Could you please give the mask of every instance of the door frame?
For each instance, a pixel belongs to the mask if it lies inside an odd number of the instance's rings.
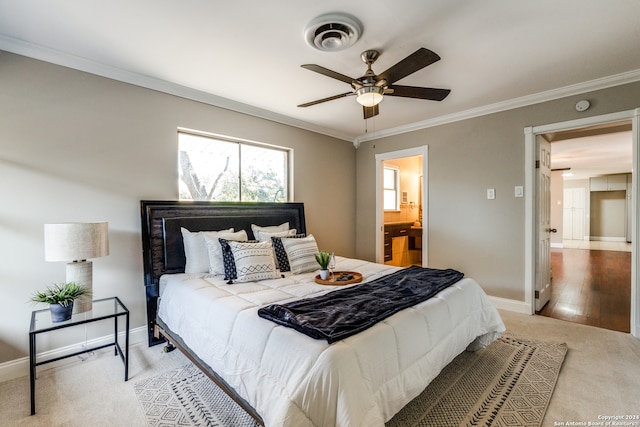
[[[375,202],[376,210],[376,236],[375,240],[376,244],[375,258],[377,263],[384,263],[384,220],[383,197],[383,165],[384,161],[402,158],[422,155],[422,229],[422,267],[428,266],[428,179],[428,145],[418,147],[383,153],[379,153],[375,155],[376,179],[376,198]]]
[[[541,134],[558,131],[575,129],[595,125],[628,120],[632,121],[632,164],[634,168],[632,175],[632,243],[631,266],[631,320],[630,331],[633,336],[640,339],[640,292],[638,288],[640,281],[640,260],[638,256],[640,233],[638,225],[638,200],[640,200],[640,190],[638,179],[639,172],[637,168],[640,163],[640,108],[637,109],[551,124],[530,127],[524,128],[525,138],[525,188],[532,189],[525,192],[525,304],[529,310],[530,314],[535,314],[535,255],[537,250],[535,236],[535,208],[535,189],[537,184],[535,179],[536,137]]]

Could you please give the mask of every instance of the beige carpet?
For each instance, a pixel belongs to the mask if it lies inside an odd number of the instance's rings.
[[[387,427],[430,426],[540,426],[553,392],[567,349],[566,344],[549,344],[532,342],[511,337],[504,337],[479,352],[464,352],[448,365],[432,384],[389,422]],[[134,387],[145,414],[149,426],[218,426],[222,427],[255,426],[255,422],[203,374],[190,364],[139,382]]]

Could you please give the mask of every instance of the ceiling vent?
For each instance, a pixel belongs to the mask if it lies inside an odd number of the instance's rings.
[[[344,14],[327,14],[319,17],[310,22],[305,29],[305,40],[313,48],[323,51],[338,51],[349,47],[355,43],[359,38],[362,32],[362,25],[354,18]]]

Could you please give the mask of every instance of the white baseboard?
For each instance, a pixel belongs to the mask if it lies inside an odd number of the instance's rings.
[[[524,301],[513,300],[499,297],[489,296],[490,301],[493,303],[496,308],[514,312],[518,313],[531,315],[533,312],[532,307]]]
[[[564,245],[563,243],[550,243],[550,247],[553,248],[557,248],[561,249],[565,246]]]
[[[596,236],[592,236],[590,240],[593,241],[615,242],[627,242],[626,237],[608,237]]]
[[[3,382],[29,375],[29,356],[6,362],[0,364],[0,382]],[[37,360],[41,360],[50,359],[68,354],[78,350],[85,342],[75,344],[43,352],[38,354]],[[148,338],[146,325],[130,330],[129,341],[130,347],[135,344],[146,342]],[[89,347],[99,346],[113,342],[113,335],[107,335],[107,336],[96,338],[89,341],[85,344]],[[38,371],[52,368],[66,364],[73,363],[74,358],[69,358],[39,366]],[[119,332],[119,342],[124,343],[124,332]],[[113,351],[113,346],[102,350]]]

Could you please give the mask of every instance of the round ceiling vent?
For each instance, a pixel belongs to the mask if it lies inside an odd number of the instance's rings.
[[[319,17],[310,22],[305,29],[305,41],[312,47],[322,51],[336,51],[344,49],[354,44],[359,38],[362,32],[362,26],[355,18],[342,14],[327,14]]]

